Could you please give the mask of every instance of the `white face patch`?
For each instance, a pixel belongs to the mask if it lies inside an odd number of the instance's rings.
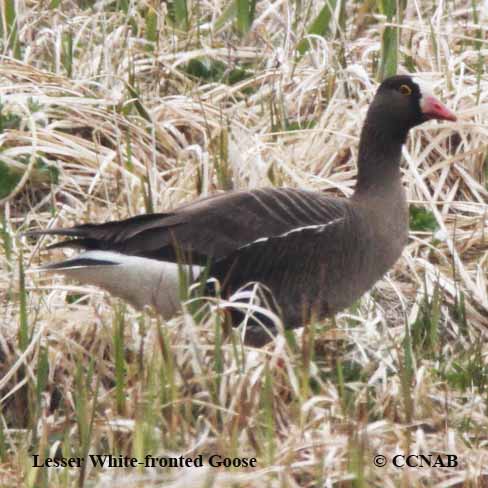
[[[433,97],[433,91],[431,85],[427,82],[417,77],[412,77],[412,81],[419,87],[420,97],[419,103],[420,105],[421,110],[424,111],[425,107],[425,100],[429,97]]]

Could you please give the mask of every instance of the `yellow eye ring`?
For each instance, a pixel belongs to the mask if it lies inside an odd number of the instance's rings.
[[[407,85],[404,84],[400,86],[399,90],[401,94],[406,95],[408,96],[412,94],[412,89]]]

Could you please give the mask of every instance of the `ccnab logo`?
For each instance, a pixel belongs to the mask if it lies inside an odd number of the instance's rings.
[[[415,468],[431,467],[450,468],[456,467],[458,463],[456,455],[435,455],[431,454],[427,455],[416,455],[412,454],[408,455],[404,455],[398,454],[393,457],[392,461],[394,466],[398,468],[408,467]]]

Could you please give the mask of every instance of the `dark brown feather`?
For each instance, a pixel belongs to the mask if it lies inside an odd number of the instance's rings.
[[[30,235],[39,235],[43,234],[76,237],[70,240],[53,244],[49,248],[66,247],[84,248],[88,250],[108,250],[125,254],[168,261],[175,261],[182,256],[187,256],[194,263],[206,264],[211,259],[222,258],[243,246],[260,238],[281,235],[297,227],[325,223],[339,215],[344,204],[342,200],[332,198],[301,190],[270,188],[227,193],[199,200],[166,214],[148,214],[120,221],[101,224],[86,224],[67,229],[52,229],[30,233]]]

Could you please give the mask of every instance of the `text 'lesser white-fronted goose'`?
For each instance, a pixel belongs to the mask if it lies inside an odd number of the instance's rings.
[[[415,79],[409,76],[394,76],[381,83],[370,106],[360,137],[357,184],[352,199],[336,198],[315,192],[286,188],[271,188],[229,192],[201,199],[166,213],[141,215],[124,220],[99,224],[85,224],[66,229],[50,229],[31,232],[31,235],[54,234],[73,238],[51,246],[83,248],[84,252],[67,260],[45,266],[42,270],[58,272],[84,283],[97,285],[141,308],[151,304],[163,317],[170,317],[180,309],[178,263],[191,264],[197,273],[208,264],[208,276],[220,280],[222,297],[227,298],[250,283],[262,283],[267,304],[282,320],[286,328],[302,327],[313,317],[318,319],[335,313],[350,305],[374,284],[398,259],[407,241],[408,229],[407,204],[401,182],[400,167],[401,149],[411,128],[431,119],[456,120],[455,116]],[[263,331],[262,324],[273,330],[273,323],[264,312],[247,320],[246,340],[254,344],[264,343],[270,336]],[[231,311],[232,325],[239,326],[245,314],[240,307]],[[210,294],[214,287],[207,286]]]

